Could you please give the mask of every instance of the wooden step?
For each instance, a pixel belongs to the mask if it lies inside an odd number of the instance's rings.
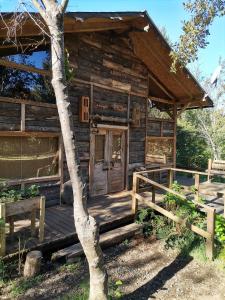
[[[107,232],[100,235],[100,244],[102,249],[121,243],[124,239],[130,238],[137,234],[141,232],[142,226],[142,225],[134,223],[127,225]],[[66,258],[66,262],[71,262],[75,261],[77,257],[83,255],[83,250],[80,243],[78,243],[73,245],[66,248],[60,250],[52,254],[52,260],[55,261],[59,259]]]

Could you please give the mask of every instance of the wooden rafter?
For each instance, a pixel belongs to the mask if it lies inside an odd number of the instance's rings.
[[[167,95],[170,99],[174,99],[175,97],[162,85],[156,77],[149,73],[149,78],[154,81],[155,84]]]
[[[22,70],[28,72],[37,73],[44,76],[51,76],[51,72],[47,70],[45,70],[30,66],[22,64],[21,64],[4,59],[0,59],[0,65],[11,68]]]
[[[164,103],[167,104],[174,105],[175,103],[175,101],[174,100],[170,100],[156,97],[150,96],[149,95],[149,99],[154,102]]]

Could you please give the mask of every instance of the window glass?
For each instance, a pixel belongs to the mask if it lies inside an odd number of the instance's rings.
[[[96,135],[95,138],[95,160],[96,162],[103,161],[104,159],[105,143],[105,135]]]
[[[121,135],[112,135],[112,160],[115,161],[120,161],[121,159]]]
[[[58,147],[58,137],[22,137],[18,136],[16,137],[0,137],[0,180],[19,179],[34,178],[46,176],[57,175],[58,173],[58,158],[59,154]]]

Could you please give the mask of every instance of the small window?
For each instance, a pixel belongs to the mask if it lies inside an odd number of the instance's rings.
[[[95,161],[97,162],[104,161],[105,144],[105,135],[96,135],[95,138]]]
[[[113,135],[112,138],[112,160],[115,161],[120,161],[121,159],[121,135]]]

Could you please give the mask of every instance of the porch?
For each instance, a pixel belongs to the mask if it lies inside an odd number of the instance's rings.
[[[72,244],[78,241],[74,226],[73,211],[73,207],[68,205],[54,205],[56,206],[47,207],[45,215],[45,230],[44,241],[40,243],[38,237],[31,237],[29,216],[22,220],[15,221],[14,226],[15,233],[12,235],[7,237],[6,244],[6,255],[12,256],[19,253],[18,252],[19,247],[22,251],[36,249],[40,249],[44,252],[52,252],[58,249]],[[92,199],[88,202],[88,208],[91,215],[96,218],[100,225],[100,233],[104,232],[132,222],[134,217],[131,210],[131,193],[125,191],[119,193],[103,196],[99,196]],[[36,218],[36,225],[38,225],[38,218]]]
[[[91,215],[96,218],[100,225],[100,233],[106,232],[133,222],[135,213],[137,209],[136,204],[136,200],[132,202],[132,193],[137,193],[142,197],[139,197],[139,208],[149,206],[149,203],[155,202],[157,205],[161,202],[166,192],[171,190],[165,186],[171,186],[172,180],[176,179],[183,188],[185,197],[191,194],[191,186],[196,186],[196,193],[192,195],[193,199],[195,196],[202,195],[205,199],[205,206],[210,209],[210,207],[214,209],[216,213],[224,215],[224,200],[225,184],[220,183],[202,182],[198,179],[202,172],[195,172],[191,171],[168,168],[160,169],[134,173],[134,180],[139,176],[138,182],[134,183],[134,186],[141,187],[135,191],[125,191],[117,193],[94,197],[88,200],[88,208]],[[23,251],[35,249],[39,249],[46,253],[55,251],[73,244],[78,241],[75,230],[73,215],[73,207],[66,205],[56,205],[46,208],[45,223],[45,233],[43,242],[39,242],[38,237],[31,237],[30,226],[30,216],[28,215],[25,219],[15,221],[14,228],[15,233],[7,237],[6,246],[6,255],[13,255],[18,254],[18,250]],[[180,176],[181,172],[191,173],[192,177],[186,177]],[[159,181],[164,180],[163,184],[157,182],[157,179],[154,177],[156,173],[160,174]],[[144,189],[141,185],[142,180],[146,180],[147,184]],[[145,175],[152,174],[154,178],[154,182]],[[36,218],[36,225],[38,225],[38,218]]]

